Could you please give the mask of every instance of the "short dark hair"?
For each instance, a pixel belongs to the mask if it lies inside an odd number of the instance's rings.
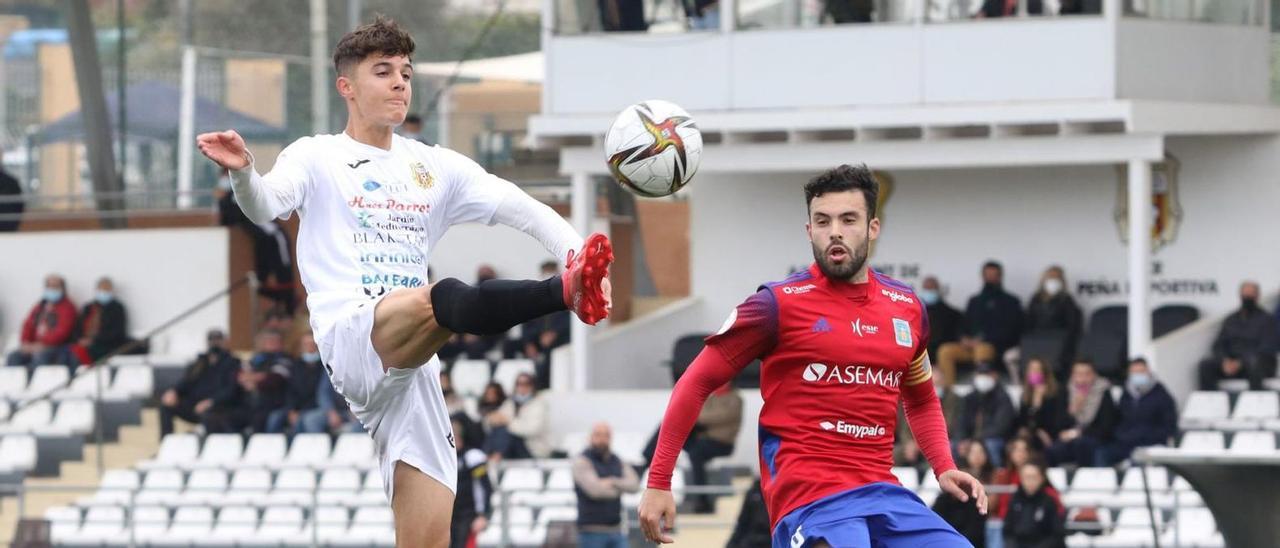
[[[876,217],[879,185],[874,175],[865,164],[857,166],[843,164],[820,174],[809,181],[804,188],[807,209],[811,206],[811,202],[816,198],[830,192],[861,191],[866,201],[868,209],[868,220]]]
[[[997,261],[993,260],[989,260],[983,264],[983,271],[989,268],[993,268],[1002,273],[1003,272],[1003,268],[1001,263]]]
[[[1085,357],[1075,359],[1072,365],[1072,368],[1083,365],[1088,367],[1088,368],[1096,373],[1097,369],[1095,364],[1091,358]]]
[[[402,55],[410,58],[415,50],[415,42],[409,33],[404,30],[392,19],[379,15],[373,22],[359,27],[343,36],[335,47],[333,58],[335,70],[340,74],[346,74],[352,67],[371,55],[397,56]]]
[[[1128,366],[1140,364],[1145,367],[1150,368],[1150,366],[1145,357],[1138,356],[1128,361]]]
[[[413,113],[409,113],[406,117],[403,124],[421,124],[422,120],[420,115]]]

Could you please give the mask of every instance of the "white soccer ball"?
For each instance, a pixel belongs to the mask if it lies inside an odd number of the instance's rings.
[[[649,100],[627,107],[617,116],[606,135],[605,143],[607,164],[615,179],[626,189],[641,196],[652,197],[667,196],[679,190],[691,180],[698,168],[702,149],[702,136],[694,121],[686,111],[672,103],[660,100]]]

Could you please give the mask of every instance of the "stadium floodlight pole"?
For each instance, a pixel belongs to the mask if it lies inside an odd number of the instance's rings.
[[[1129,283],[1128,350],[1130,357],[1148,355],[1148,346],[1151,340],[1150,283],[1151,274],[1152,180],[1151,163],[1146,160],[1130,160],[1128,164],[1128,207]]]
[[[194,46],[188,44],[183,47],[181,69],[181,87],[179,121],[178,156],[178,189],[177,204],[179,209],[187,209],[192,205],[193,171],[193,157],[195,146],[195,89],[197,54]]]
[[[590,234],[595,202],[595,193],[594,180],[588,172],[578,171],[571,174],[571,225],[580,234]],[[580,321],[572,321],[571,326],[571,336],[573,379],[573,390],[584,391],[588,388],[588,379],[590,352],[589,338],[590,334],[586,324]]]
[[[311,88],[313,127],[313,134],[324,134],[328,132],[329,112],[329,99],[328,56],[326,49],[327,15],[327,0],[310,0],[310,45],[311,67]]]

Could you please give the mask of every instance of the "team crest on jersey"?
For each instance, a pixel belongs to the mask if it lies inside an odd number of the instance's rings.
[[[909,324],[906,320],[898,318],[892,318],[896,343],[900,346],[911,348],[913,345],[913,339]]]
[[[421,162],[412,162],[411,167],[413,172],[415,183],[424,190],[427,190],[433,187],[435,182],[433,177]]]

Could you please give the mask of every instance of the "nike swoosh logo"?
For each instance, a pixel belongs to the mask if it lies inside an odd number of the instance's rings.
[[[361,159],[351,164],[347,164],[350,168],[355,169],[364,164],[371,161],[367,159]]]

